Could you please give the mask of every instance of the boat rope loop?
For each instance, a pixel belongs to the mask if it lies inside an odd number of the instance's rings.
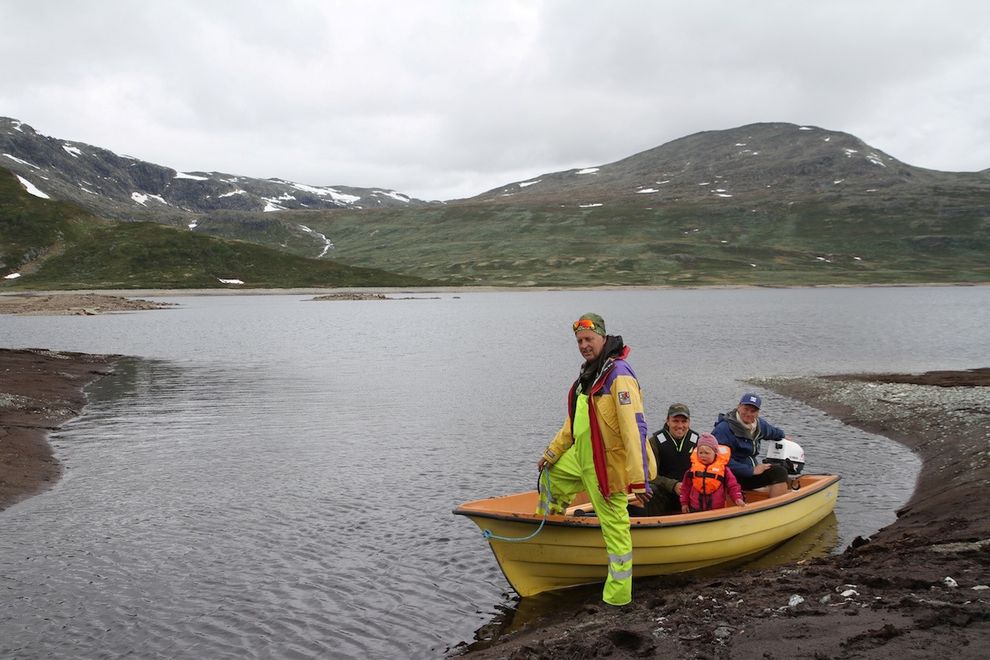
[[[487,529],[482,530],[483,538],[490,541],[492,539],[509,542],[524,542],[530,540],[538,535],[542,530],[549,514],[549,505],[543,507],[543,517],[537,529],[532,533],[523,537],[509,537],[498,535]],[[541,496],[546,495],[546,500],[548,504],[552,499],[550,484],[549,465],[543,468],[537,481],[537,489]]]

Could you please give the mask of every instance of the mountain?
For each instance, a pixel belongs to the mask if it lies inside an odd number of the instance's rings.
[[[781,123],[761,123],[725,130],[697,133],[612,163],[533,176],[439,208],[386,209],[372,213],[338,210],[310,219],[310,227],[335,237],[334,259],[356,265],[393,268],[442,281],[511,285],[584,286],[588,285],[841,284],[990,281],[990,171],[967,173],[942,172],[910,166],[850,135],[821,128]]]
[[[0,162],[21,177],[23,189],[71,202],[108,219],[155,221],[192,234],[250,241],[276,250],[355,267],[414,274],[437,283],[521,286],[785,284],[844,284],[990,281],[990,172],[944,172],[910,166],[846,133],[786,123],[764,123],[694,134],[605,165],[537,175],[466,199],[430,203],[375,189],[313,188],[276,179],[262,180],[201,172],[183,173],[83,145],[46,138],[15,120],[0,120]],[[284,210],[270,211],[280,199]]]
[[[333,261],[310,259],[248,243],[220,239],[156,223],[107,221],[71,203],[42,198],[43,193],[10,171],[0,168],[0,287],[10,289],[151,288],[310,287],[364,286],[417,286],[431,283],[421,278],[341,264]]]
[[[792,201],[813,196],[846,203],[877,194],[913,194],[946,188],[982,193],[990,192],[990,170],[976,173],[947,173],[910,166],[846,133],[785,123],[759,123],[731,129],[696,133],[609,164],[544,174],[502,186],[464,201],[470,203],[492,203],[516,205],[623,203],[645,206],[681,203],[719,203],[723,205],[756,202]]]
[[[41,135],[30,126],[16,119],[0,117],[0,164],[33,182],[40,189],[63,200],[115,217],[123,217],[148,211],[166,214],[171,211],[199,214],[225,210],[266,212],[290,209],[377,208],[416,206],[427,203],[392,190],[346,186],[315,186],[278,179],[260,179],[217,172],[182,172],[87,144]]]
[[[186,228],[214,236],[244,240],[306,256],[324,256],[333,244],[301,223],[287,223],[270,212],[286,210],[393,208],[417,207],[428,203],[392,190],[346,186],[315,186],[278,179],[261,179],[216,172],[183,172],[87,144],[41,135],[27,124],[15,119],[0,117],[0,166],[11,170],[48,197],[74,203],[100,216],[125,221],[149,221]]]

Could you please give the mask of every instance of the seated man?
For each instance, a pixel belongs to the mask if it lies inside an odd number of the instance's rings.
[[[761,440],[778,440],[786,438],[784,431],[760,417],[761,399],[757,394],[747,393],[742,396],[738,405],[728,413],[720,414],[712,432],[720,444],[728,446],[732,455],[728,466],[744,490],[750,490],[766,486],[770,497],[787,493],[787,471],[783,466],[757,462]]]
[[[700,434],[690,428],[690,412],[688,406],[682,403],[675,403],[669,406],[665,424],[662,429],[649,437],[649,446],[657,462],[658,476],[649,482],[654,493],[652,499],[642,507],[631,504],[629,508],[630,514],[636,516],[650,516],[681,512],[680,497],[683,477],[691,465],[691,453],[695,447]]]

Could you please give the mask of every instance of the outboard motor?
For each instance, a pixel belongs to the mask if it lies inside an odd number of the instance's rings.
[[[781,465],[785,467],[789,475],[799,475],[804,467],[805,459],[805,455],[803,450],[797,443],[785,438],[782,440],[770,441],[768,448],[765,463]]]

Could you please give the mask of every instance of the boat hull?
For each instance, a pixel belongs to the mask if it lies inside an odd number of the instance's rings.
[[[801,488],[771,499],[759,492],[747,493],[748,507],[731,506],[715,511],[640,518],[632,518],[631,531],[634,549],[633,574],[637,577],[685,572],[737,561],[763,553],[808,529],[830,514],[837,498],[839,477],[832,475],[806,475],[801,478]],[[455,509],[454,514],[469,516],[482,530],[490,532],[490,546],[506,578],[520,596],[529,596],[551,590],[604,581],[608,568],[608,560],[597,518],[555,515],[544,517],[534,514],[538,496],[534,491],[467,503]],[[544,527],[532,538],[525,541],[509,541],[532,535],[542,523]]]

